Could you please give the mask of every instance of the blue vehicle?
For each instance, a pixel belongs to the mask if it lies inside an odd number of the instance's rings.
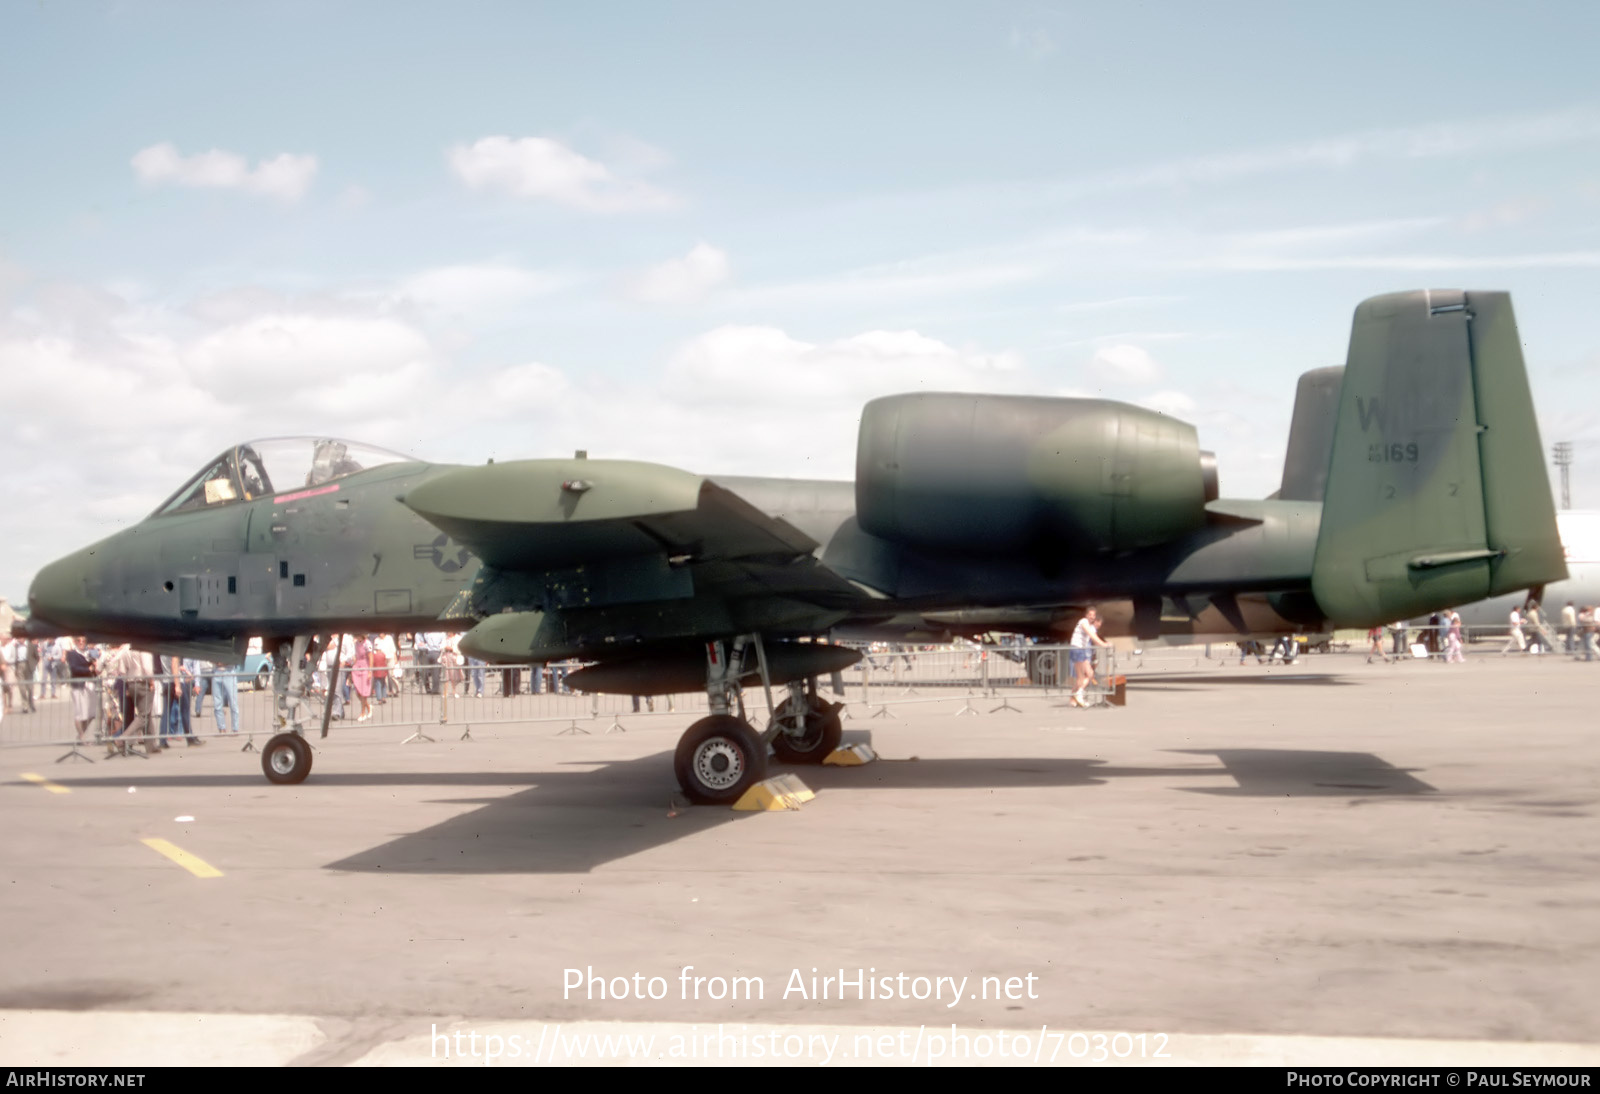
[[[249,641],[246,657],[242,665],[230,670],[237,673],[240,686],[249,686],[258,691],[270,690],[272,686],[274,670],[274,664],[271,654],[263,652],[261,639],[257,638]]]

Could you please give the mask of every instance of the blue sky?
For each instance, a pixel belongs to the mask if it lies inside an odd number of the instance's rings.
[[[1221,461],[1223,493],[1259,497],[1275,488],[1297,373],[1343,359],[1351,309],[1367,295],[1425,286],[1512,291],[1547,442],[1576,441],[1575,504],[1600,507],[1600,339],[1591,315],[1600,272],[1600,84],[1592,72],[1600,9],[1591,4],[742,4],[44,3],[0,7],[0,496],[8,531],[0,588],[16,601],[41,563],[139,518],[205,459],[236,439],[283,433],[335,433],[445,460],[590,453],[652,459],[705,472],[850,476],[857,409],[867,397],[914,388],[1092,394],[1145,403],[1194,422]]]

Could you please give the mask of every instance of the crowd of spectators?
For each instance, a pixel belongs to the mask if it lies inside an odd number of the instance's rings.
[[[344,635],[335,650],[331,642],[321,656],[312,677],[312,694],[325,695],[336,658],[341,669],[332,707],[332,718],[362,722],[371,719],[379,707],[407,690],[426,695],[470,699],[569,692],[565,676],[579,665],[575,660],[530,666],[490,667],[483,661],[466,655],[459,649],[460,633],[430,632],[404,636],[384,634]]]
[[[0,648],[6,668],[0,709],[6,717],[37,714],[40,703],[64,697],[69,701],[77,741],[85,742],[98,721],[98,737],[113,755],[135,750],[154,756],[180,739],[187,748],[204,744],[195,726],[205,715],[205,700],[211,698],[211,713],[218,733],[240,733],[242,719],[238,696],[237,669],[195,659],[166,656],[133,650],[129,645],[91,644],[84,637],[39,639],[10,636]]]

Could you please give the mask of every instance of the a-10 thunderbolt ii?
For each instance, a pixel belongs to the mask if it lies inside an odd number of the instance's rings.
[[[862,411],[855,483],[706,476],[645,462],[575,458],[446,466],[330,439],[262,441],[228,448],[139,524],[45,567],[29,591],[32,632],[76,633],[232,661],[259,635],[289,668],[279,703],[292,717],[264,750],[263,767],[273,782],[299,782],[310,769],[311,751],[298,731],[305,686],[301,658],[332,633],[463,629],[462,651],[495,664],[579,658],[590,665],[568,678],[578,690],[643,695],[705,687],[712,712],[688,728],[676,747],[675,774],[695,802],[731,802],[766,772],[769,749],[783,762],[819,762],[841,738],[837,707],[818,696],[816,681],[860,658],[828,638],[851,630],[1052,630],[1087,603],[1125,601],[1128,628],[1143,638],[1187,627],[1206,612],[1240,633],[1376,624],[1557,581],[1567,575],[1510,298],[1497,292],[1419,291],[1373,297],[1359,306],[1324,445],[1332,448],[1314,498],[1219,499],[1214,464],[1190,425],[1138,406],[1087,399],[919,393],[876,399]],[[731,712],[730,694],[756,681],[789,689],[764,733]]]

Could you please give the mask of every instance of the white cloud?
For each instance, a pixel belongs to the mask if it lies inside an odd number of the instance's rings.
[[[817,304],[839,302],[859,303],[979,293],[1035,280],[1049,271],[1051,263],[1041,260],[1010,260],[991,257],[942,255],[929,258],[871,266],[823,278],[745,289],[730,293],[733,302],[741,306],[766,308],[799,304]]]
[[[638,301],[648,303],[685,303],[701,299],[729,275],[729,263],[726,253],[701,241],[682,258],[673,259],[650,268],[633,280],[628,289],[628,296]]]
[[[224,292],[186,308],[131,302],[96,286],[60,284],[32,286],[25,305],[0,312],[0,374],[8,377],[8,397],[0,408],[0,496],[31,518],[12,540],[3,578],[8,592],[22,592],[28,576],[46,561],[144,516],[200,464],[230,443],[261,435],[323,432],[402,447],[412,446],[457,391],[441,379],[441,358],[422,331],[366,305],[324,297],[296,303],[259,289]]]
[[[563,370],[537,362],[529,362],[496,370],[483,381],[482,389],[494,396],[482,404],[480,413],[492,419],[523,418],[540,415],[555,416],[566,412],[577,393]],[[528,452],[523,455],[553,454]]]
[[[253,413],[273,409],[333,416],[349,413],[368,414],[391,410],[417,398],[416,385],[428,375],[435,353],[423,333],[393,317],[362,315],[332,315],[288,312],[254,316],[204,336],[181,354],[194,383],[204,389],[230,391],[230,401],[248,401]]]
[[[469,146],[457,145],[448,154],[452,170],[470,189],[499,191],[519,198],[548,201],[591,212],[613,213],[668,208],[677,203],[671,194],[643,181],[618,178],[610,169],[551,139],[535,137],[515,139],[497,135],[480,139]]]
[[[583,447],[595,458],[629,458],[660,462],[706,474],[849,478],[853,471],[861,405],[872,397],[909,390],[1027,391],[1029,379],[1016,356],[958,348],[912,331],[871,331],[828,342],[805,342],[775,327],[724,326],[691,338],[670,356],[657,384],[615,385],[600,377],[568,376],[567,386],[538,366],[525,366],[526,411],[507,420],[532,423],[522,431],[534,439],[506,449],[506,455],[555,455]]]
[[[1133,344],[1124,343],[1103,346],[1095,352],[1087,368],[1096,382],[1130,386],[1146,386],[1158,382],[1164,373],[1161,366],[1143,347]]]
[[[298,200],[307,192],[318,169],[316,156],[285,153],[261,161],[252,169],[242,156],[215,149],[183,157],[172,143],[164,142],[142,149],[131,159],[132,166],[141,181],[152,184],[167,183],[191,187],[236,189],[289,201]]]
[[[871,331],[823,344],[806,343],[774,327],[723,326],[689,340],[673,355],[666,366],[669,383],[697,392],[697,400],[789,405],[833,404],[854,409],[867,399],[894,392],[917,390],[1007,390],[1015,383],[1022,363],[1013,355],[964,351],[913,331]]]
[[[446,266],[423,271],[408,278],[399,285],[398,294],[423,308],[456,317],[483,318],[512,310],[535,298],[561,289],[569,283],[569,279],[545,272],[529,270],[509,264],[490,264]]]

